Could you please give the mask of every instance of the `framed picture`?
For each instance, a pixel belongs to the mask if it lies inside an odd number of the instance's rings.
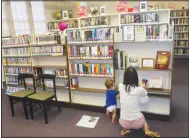
[[[140,11],[147,11],[148,6],[147,1],[141,1],[140,4]]]
[[[68,10],[64,11],[62,11],[62,18],[64,19],[68,19],[69,18],[68,14]]]
[[[106,13],[106,6],[104,5],[105,6],[101,6],[100,9],[100,15],[105,15]]]
[[[142,58],[142,68],[150,68],[148,69],[153,68],[154,68],[154,59],[152,58]]]
[[[135,68],[139,68],[139,57],[135,56],[128,56],[128,65],[134,67]]]

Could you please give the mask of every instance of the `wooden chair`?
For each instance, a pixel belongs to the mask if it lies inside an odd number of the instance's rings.
[[[45,121],[46,124],[48,124],[47,108],[47,107],[49,103],[49,101],[51,101],[54,97],[57,103],[56,87],[55,82],[55,75],[47,74],[39,74],[38,77],[38,79],[42,79],[43,88],[43,92],[36,92],[35,94],[28,96],[28,100],[27,98],[29,104],[31,117],[32,121],[34,118],[33,113],[33,109],[32,105],[33,103],[37,103],[42,104],[43,110]],[[46,91],[45,86],[44,80],[46,79],[49,79],[53,81],[53,91],[55,92]],[[58,106],[58,110],[61,112],[60,106]]]
[[[23,90],[10,94],[9,97],[10,105],[13,118],[15,116],[14,109],[14,104],[20,102],[24,103],[23,104],[24,111],[25,115],[25,118],[28,119],[28,114],[27,109],[26,100],[28,96],[34,94],[36,91],[36,89],[34,75],[32,74],[19,74],[18,77],[18,84],[20,84],[20,82],[24,82],[24,86],[25,90]],[[33,89],[27,89],[26,83],[25,79],[28,78],[29,78],[33,80],[33,88],[35,89],[31,90]]]

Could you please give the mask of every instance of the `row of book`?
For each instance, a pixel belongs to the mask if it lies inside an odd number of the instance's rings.
[[[142,14],[137,14],[129,15],[125,14],[127,15],[121,15],[121,24],[125,24],[138,23],[150,23],[159,22],[159,15],[155,13],[140,13]]]
[[[86,75],[93,76],[97,75],[102,76],[111,76],[112,78],[113,74],[113,65],[111,64],[94,64],[87,62],[83,63],[77,64],[70,64],[70,74],[73,75]]]
[[[8,86],[6,90],[6,94],[10,94],[15,93],[15,92],[24,90],[24,88],[16,87],[12,87]]]
[[[2,46],[16,45],[20,45],[29,44],[29,40],[28,37],[17,37],[15,38],[8,38],[2,39]]]
[[[55,22],[51,22],[47,23],[48,30],[57,29],[59,29],[59,25],[60,21],[59,22],[57,21]],[[78,21],[76,20],[71,20],[67,21],[63,21],[66,22],[68,24],[68,28],[78,28]]]
[[[189,16],[189,10],[181,10],[179,11],[172,11],[171,13],[171,17],[182,17]]]
[[[4,63],[5,65],[12,64],[31,64],[31,59],[29,58],[6,58],[5,60],[4,58]]]
[[[175,35],[175,39],[189,39],[189,33],[176,33]]]
[[[58,69],[60,70],[55,70],[55,73],[56,77],[60,78],[67,77],[68,74],[67,69]]]
[[[123,41],[144,41],[152,39],[164,40],[165,39],[172,39],[173,35],[173,29],[172,27],[168,28],[168,25],[151,25],[149,26],[123,26],[122,33],[123,31]]]
[[[177,55],[189,55],[189,49],[174,49],[174,54]]]
[[[175,26],[174,28],[175,32],[179,31],[188,33],[189,31],[189,26]]]
[[[26,73],[32,74],[33,72],[31,68],[23,67],[7,67],[6,70],[6,74],[13,74]]]
[[[46,46],[44,47],[32,47],[32,52],[33,54],[46,53],[66,53],[65,48],[66,47],[60,46]]]
[[[81,21],[81,27],[93,26],[102,25],[109,25],[110,19],[110,17],[97,17],[93,18],[89,18],[83,19]]]
[[[180,24],[178,25],[182,24],[180,25],[184,24],[188,24],[189,23],[189,19],[187,18],[181,18],[177,19],[171,19],[171,22],[174,21],[174,24]]]
[[[58,35],[42,35],[38,36],[31,36],[30,39],[31,44],[35,44],[33,45],[38,44],[43,44],[47,43],[54,44],[58,42],[58,39],[61,39],[59,37],[61,36]]]
[[[181,41],[179,40],[174,42],[174,47],[189,47],[189,41]]]
[[[104,57],[109,58],[107,57],[112,57],[113,53],[113,46],[101,45],[97,45],[95,46],[70,46],[69,49],[69,56],[72,57],[82,57],[80,58],[85,57],[91,58],[98,57]]]
[[[116,32],[118,32],[119,28],[103,28],[101,29],[94,29],[80,30],[82,31],[78,30],[70,31],[67,32],[68,42],[83,41],[98,41],[113,40],[113,34]]]
[[[6,56],[11,55],[9,56],[14,55],[29,55],[30,51],[29,52],[29,48],[11,48],[9,49],[3,49],[4,55]]]
[[[18,81],[17,76],[7,76],[6,78],[7,84],[18,84]]]

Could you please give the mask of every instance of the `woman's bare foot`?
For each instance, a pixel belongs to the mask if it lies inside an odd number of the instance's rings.
[[[151,131],[147,131],[146,133],[145,131],[145,135],[151,137],[160,137],[160,134],[156,132]]]
[[[121,131],[121,135],[123,136],[130,133],[132,131],[124,129]]]

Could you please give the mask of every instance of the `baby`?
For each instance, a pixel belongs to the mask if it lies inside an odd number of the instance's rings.
[[[112,118],[112,123],[115,123],[116,121],[116,116],[117,104],[116,97],[117,99],[119,95],[118,94],[115,89],[115,85],[113,80],[109,79],[108,78],[105,82],[105,85],[107,89],[106,94],[106,103],[105,107],[106,109],[106,114],[109,119],[110,117],[110,113],[113,113]]]

